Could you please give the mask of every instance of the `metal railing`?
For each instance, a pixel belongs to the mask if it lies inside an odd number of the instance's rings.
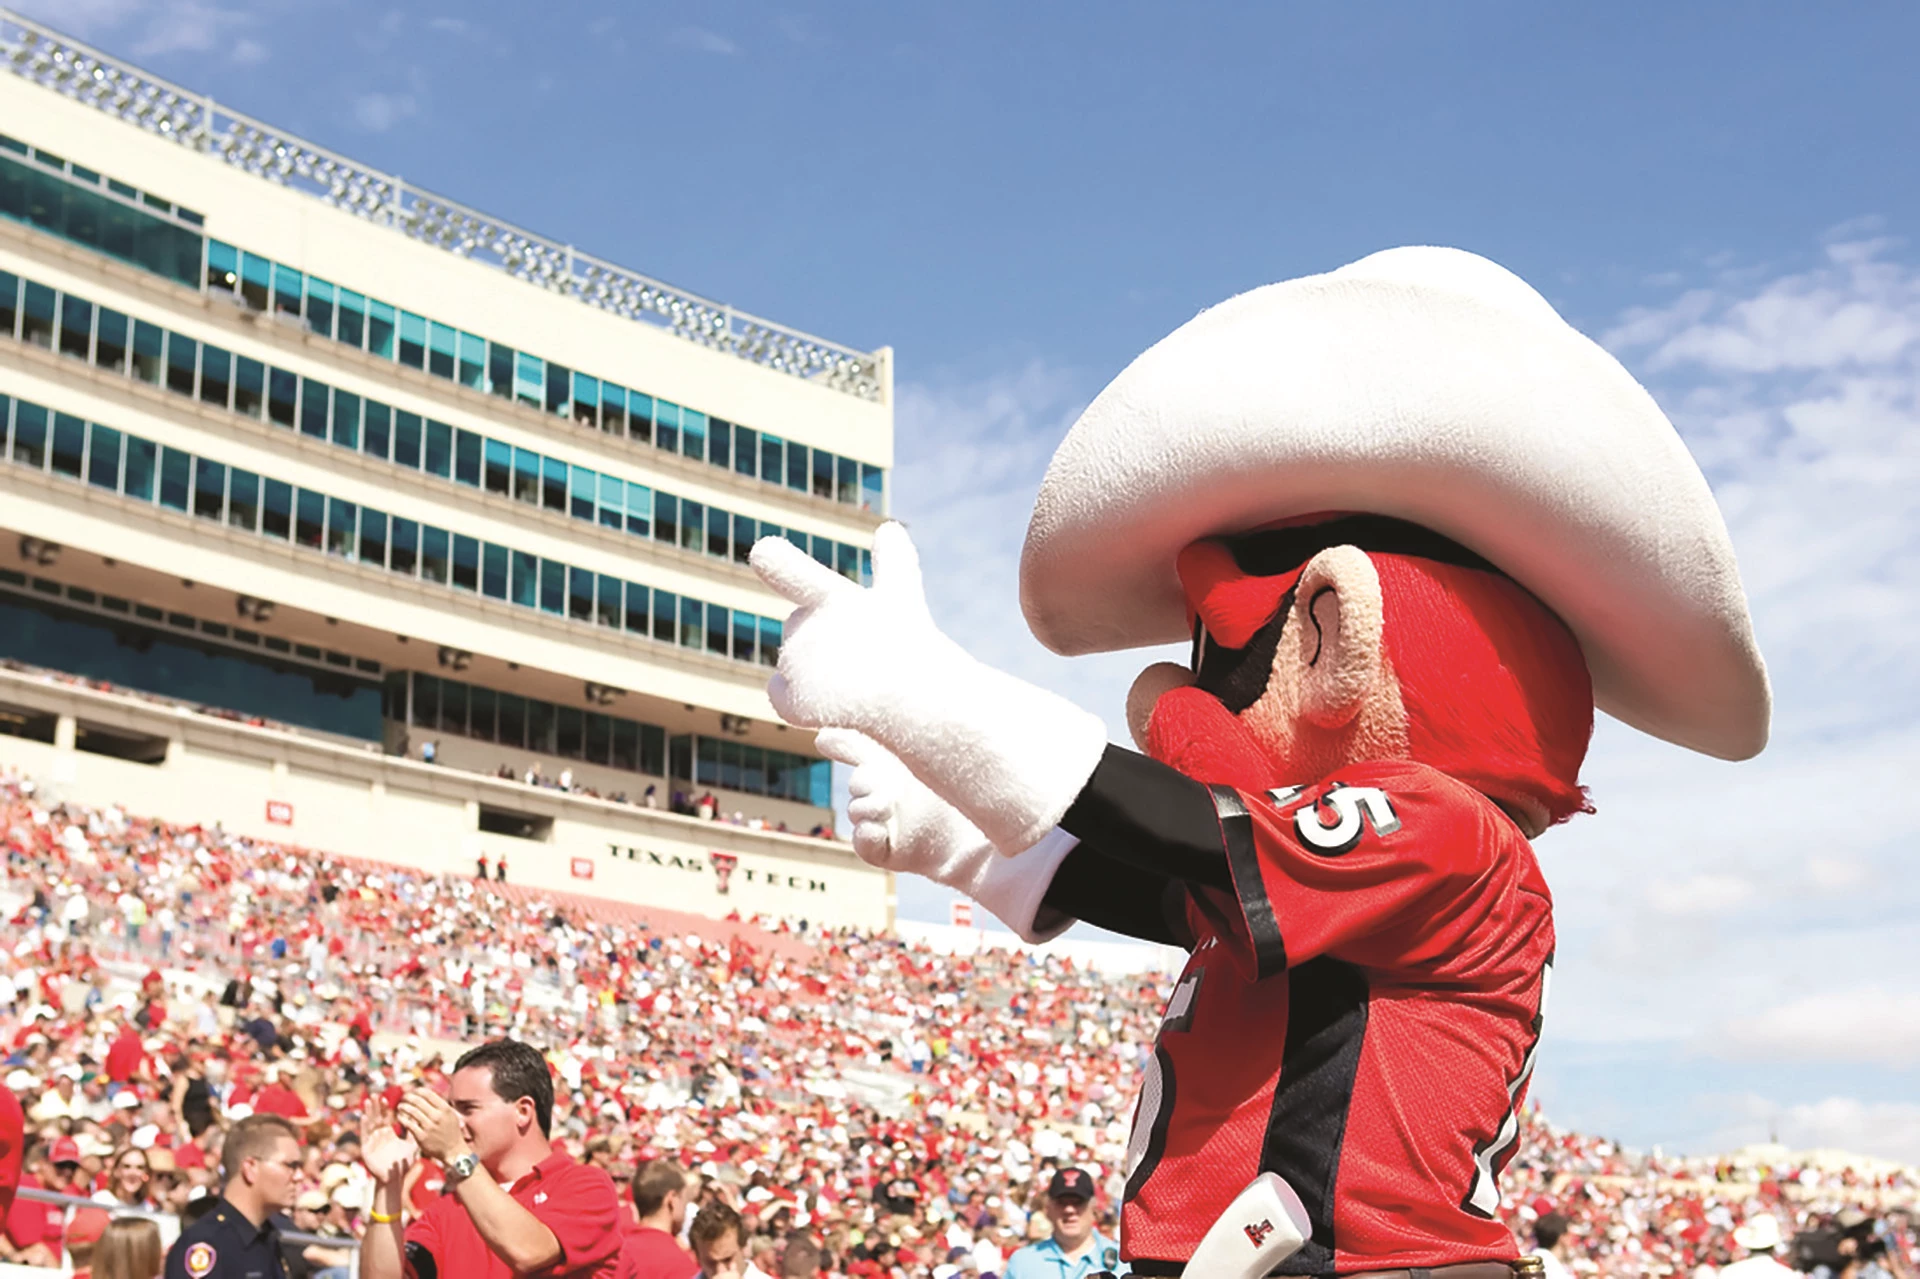
[[[404,182],[261,121],[216,104],[210,97],[161,79],[9,10],[0,9],[0,57],[12,73],[156,135],[440,249],[631,320],[647,323],[712,349],[870,401],[880,401],[886,394],[882,356],[819,338],[613,264]]]
[[[61,1266],[57,1269],[21,1267],[29,1273],[71,1274],[74,1266],[64,1243],[75,1215],[80,1211],[90,1209],[102,1211],[114,1218],[131,1217],[154,1221],[160,1228],[164,1246],[170,1247],[182,1230],[179,1214],[112,1203],[37,1188],[23,1187],[17,1191],[16,1198],[58,1206],[64,1209],[62,1237]],[[317,1246],[348,1251],[350,1255],[348,1266],[349,1274],[358,1279],[361,1242],[358,1238],[324,1236],[295,1231],[281,1231],[278,1236],[282,1242],[302,1246]]]

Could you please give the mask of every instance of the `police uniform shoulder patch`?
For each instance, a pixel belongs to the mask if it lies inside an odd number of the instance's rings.
[[[187,1273],[195,1279],[203,1279],[213,1271],[217,1258],[216,1249],[206,1242],[197,1242],[190,1245],[184,1256],[184,1263]]]
[[[1118,1248],[1114,1246],[1107,1246],[1102,1252],[1102,1263],[1105,1270],[1112,1271],[1117,1267],[1119,1260]]]

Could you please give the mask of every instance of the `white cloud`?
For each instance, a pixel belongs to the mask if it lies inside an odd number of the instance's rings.
[[[1666,879],[1658,880],[1648,889],[1647,898],[1652,909],[1664,915],[1711,915],[1734,911],[1757,895],[1755,885],[1749,880],[1730,875],[1708,873],[1676,880]]]
[[[266,45],[250,38],[241,38],[235,45],[230,55],[234,63],[241,65],[255,65],[265,61],[269,56],[269,50]]]
[[[740,52],[739,46],[732,40],[711,30],[696,26],[684,26],[676,30],[671,37],[672,44],[680,48],[696,52],[726,56],[735,55]]]
[[[390,94],[382,92],[369,92],[356,97],[352,104],[354,121],[360,128],[369,132],[384,132],[417,112],[417,101],[411,94]]]
[[[1920,1165],[1920,1103],[1905,1101],[1866,1101],[1855,1097],[1829,1096],[1813,1102],[1785,1103],[1754,1093],[1731,1096],[1706,1096],[1697,1100],[1721,1115],[1721,1121],[1688,1145],[1699,1152],[1729,1151],[1747,1145],[1775,1140],[1796,1152],[1830,1150],[1890,1160],[1909,1166]]]
[[[19,6],[22,12],[80,40],[97,41],[112,35],[131,34],[127,50],[135,58],[150,59],[176,52],[204,52],[220,47],[233,32],[254,25],[258,15],[242,8],[228,8],[202,0],[59,0],[55,3],[29,3]]]
[[[1889,992],[1878,986],[1834,988],[1773,1006],[1754,1016],[1731,1019],[1718,1027],[1700,1044],[1707,1053],[1726,1059],[1746,1061],[1869,1063],[1896,1068],[1920,1067],[1920,992]]]

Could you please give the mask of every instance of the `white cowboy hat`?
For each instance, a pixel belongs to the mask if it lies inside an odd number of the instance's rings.
[[[1261,287],[1205,311],[1142,354],[1101,393],[1061,442],[1037,497],[1021,564],[1022,607],[1037,638],[1064,655],[1181,641],[1189,634],[1175,558],[1190,542],[1320,512],[1362,512],[1408,520],[1463,544],[1527,587],[1565,621],[1584,647],[1600,708],[1641,730],[1710,755],[1738,759],[1756,754],[1767,741],[1771,697],[1726,528],[1702,474],[1661,409],[1612,356],[1564,322],[1539,294],[1503,267],[1461,250],[1419,247],[1387,250],[1331,273]]]
[[[1732,1233],[1736,1244],[1750,1251],[1759,1251],[1777,1248],[1782,1243],[1782,1235],[1778,1221],[1773,1215],[1763,1213],[1752,1218]]]

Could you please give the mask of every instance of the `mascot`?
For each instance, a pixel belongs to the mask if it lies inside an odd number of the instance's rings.
[[[1507,1276],[1517,1248],[1495,1211],[1539,1039],[1555,955],[1551,899],[1529,841],[1589,807],[1579,778],[1596,708],[1678,745],[1732,760],[1757,754],[1768,734],[1770,695],[1726,530],[1702,475],[1650,395],[1516,276],[1468,252],[1411,247],[1241,295],[1202,314],[1137,358],[1090,406],[1061,444],[1038,495],[1021,564],[1022,607],[1037,638],[1065,655],[1189,640],[1191,663],[1148,667],[1126,703],[1137,752],[1111,745],[1093,714],[973,660],[932,624],[908,534],[892,523],[877,532],[872,588],[855,587],[781,540],[756,545],[753,566],[796,608],[769,693],[784,719],[822,730],[821,751],[852,765],[850,817],[863,859],[957,887],[1036,942],[1079,920],[1188,949],[1142,1084],[1126,1166],[1121,1249],[1136,1274]],[[1262,1184],[1266,1215],[1235,1216]]]

